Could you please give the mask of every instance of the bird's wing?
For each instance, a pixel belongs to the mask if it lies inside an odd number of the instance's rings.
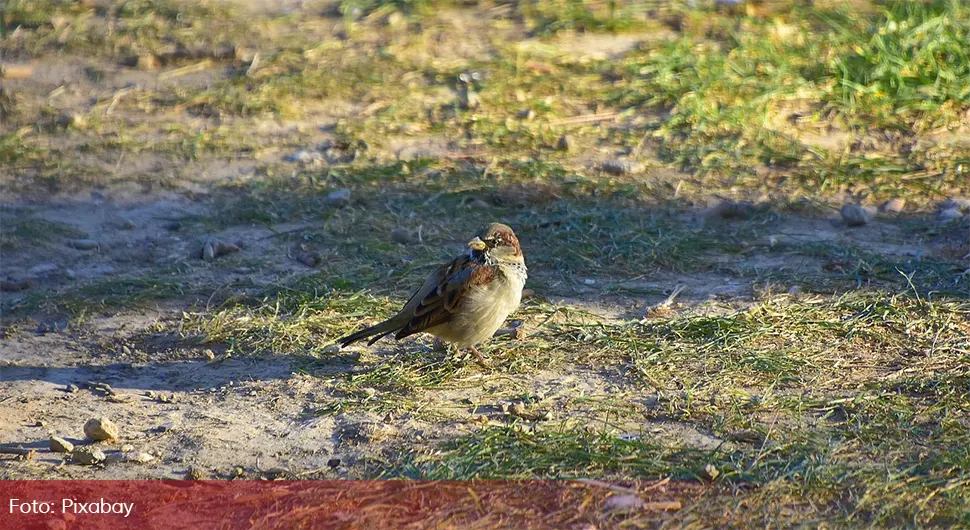
[[[462,255],[439,268],[428,280],[422,288],[418,290],[406,304],[404,312],[408,313],[409,319],[396,335],[397,340],[449,321],[460,308],[470,288],[490,282],[498,272],[496,267],[479,263],[467,255]]]

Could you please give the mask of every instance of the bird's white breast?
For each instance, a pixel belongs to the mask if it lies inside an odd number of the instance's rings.
[[[496,275],[494,280],[485,285],[472,287],[466,295],[460,310],[453,318],[451,322],[428,331],[444,340],[455,344],[459,347],[473,346],[493,336],[509,315],[519,307],[526,278],[525,268],[502,264],[499,264],[500,274]]]

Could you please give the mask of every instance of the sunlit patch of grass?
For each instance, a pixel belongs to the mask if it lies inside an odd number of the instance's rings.
[[[844,528],[870,524],[893,526],[904,520],[922,528],[966,521],[970,483],[965,472],[968,436],[963,417],[967,410],[968,305],[958,300],[929,302],[914,297],[859,292],[833,300],[771,301],[747,311],[724,316],[694,316],[586,328],[589,343],[616,356],[628,356],[624,385],[643,385],[641,396],[655,395],[653,406],[635,398],[626,418],[645,425],[640,432],[617,428],[606,417],[578,422],[574,418],[535,425],[484,426],[437,446],[413,448],[391,459],[372,461],[370,472],[376,476],[451,479],[537,477],[675,478],[714,481],[715,492],[691,509],[724,524],[755,521],[759,516],[731,512],[724,508],[738,501],[774,509],[785,506],[788,515],[775,514],[771,521],[803,520],[808,503],[827,507],[815,514]],[[655,434],[651,426],[663,427],[674,421],[723,440],[719,448],[699,450],[686,441]],[[558,335],[561,349],[574,348],[568,333]]]
[[[9,0],[1,12],[6,31],[11,32],[20,27],[23,33],[19,45],[37,55],[54,52],[82,52],[113,57],[119,59],[151,53],[167,59],[186,58],[217,45],[227,42],[242,35],[233,30],[236,18],[228,6],[208,3],[177,0],[152,1],[148,0],[133,0],[111,7],[97,8],[87,7],[84,3],[60,0]]]

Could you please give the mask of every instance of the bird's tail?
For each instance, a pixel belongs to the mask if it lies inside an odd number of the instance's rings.
[[[374,326],[363,329],[352,334],[337,340],[341,347],[345,347],[355,342],[372,337],[372,339],[368,341],[368,345],[371,345],[383,337],[398,330],[398,327],[392,318]]]

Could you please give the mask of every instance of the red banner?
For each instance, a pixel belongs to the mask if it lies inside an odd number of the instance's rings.
[[[661,483],[639,490],[592,481],[379,481],[36,481],[0,481],[0,529],[141,529],[322,528],[331,529],[370,528],[384,530],[396,528],[530,528],[583,529],[612,527],[618,513],[636,512],[656,518],[681,507],[681,500],[697,492],[697,485]]]

